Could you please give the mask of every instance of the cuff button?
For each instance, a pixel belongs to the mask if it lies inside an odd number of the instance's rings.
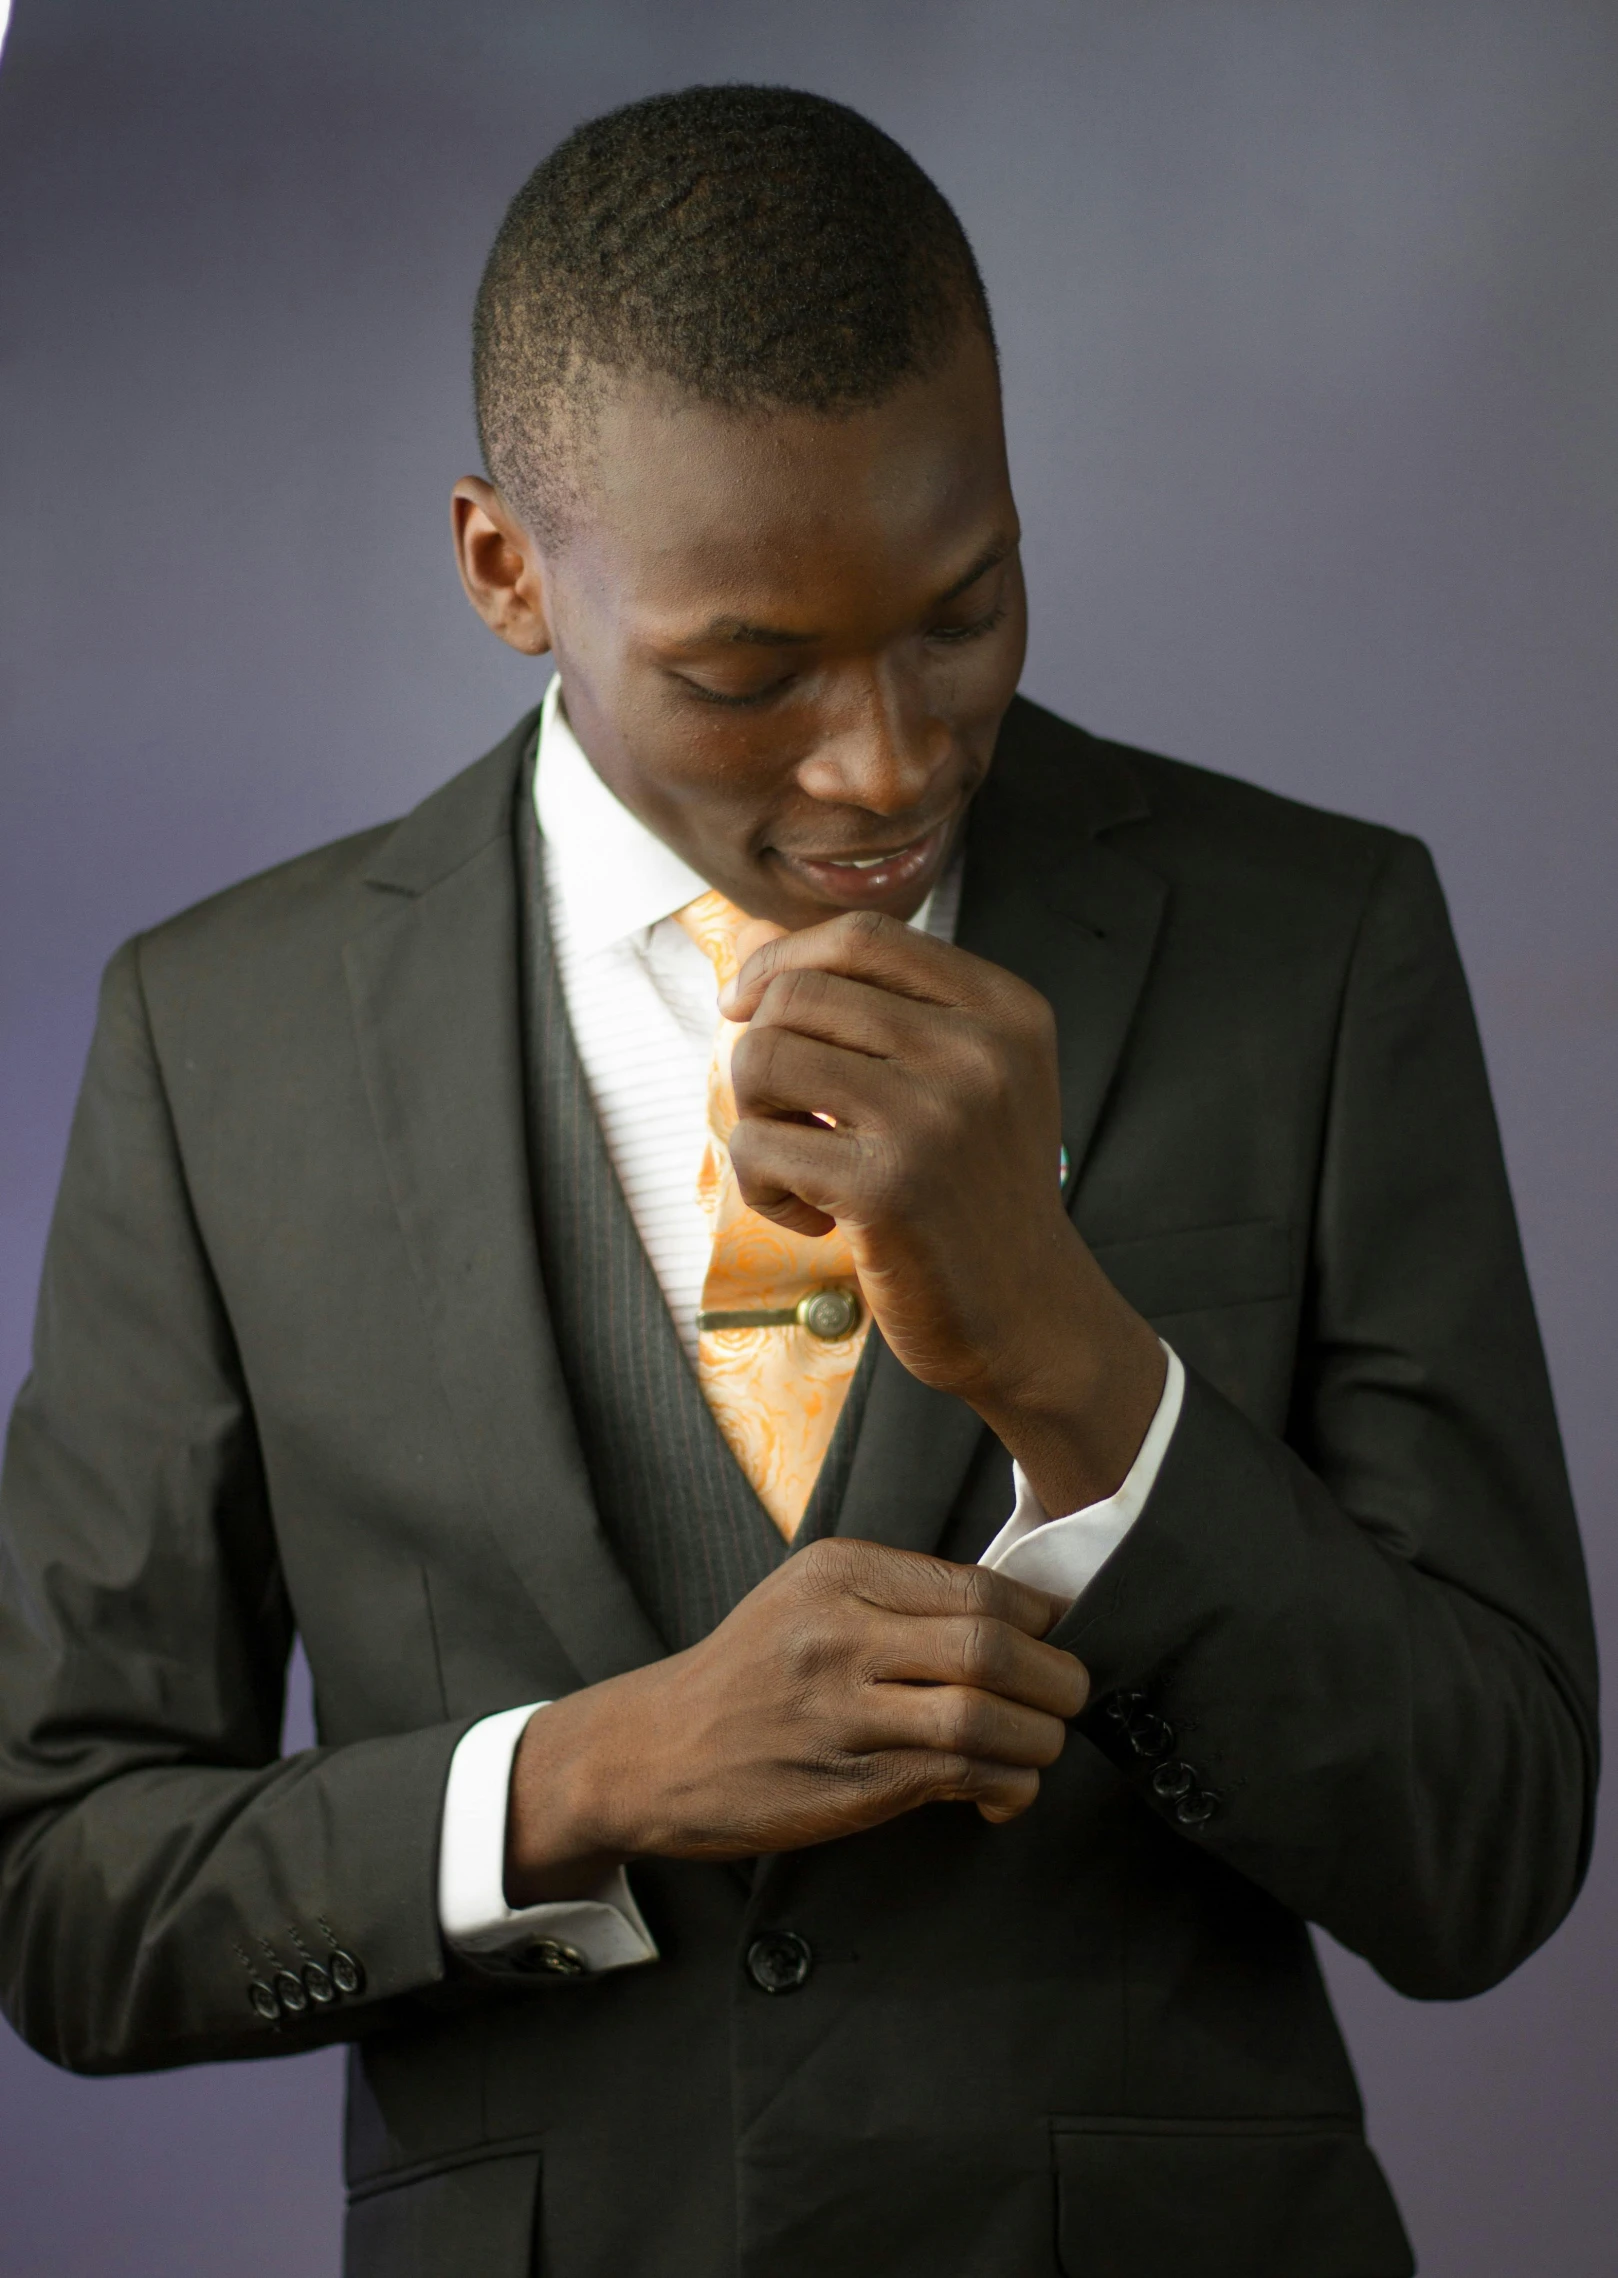
[[[264,1981],[255,1979],[248,1986],[248,1999],[253,2010],[264,2022],[278,2023],[282,2014],[280,2001],[273,1987]]]
[[[1148,1760],[1155,1760],[1169,1755],[1175,1745],[1176,1735],[1172,1726],[1166,1719],[1149,1710],[1138,1713],[1126,1728],[1131,1747],[1137,1755]]]
[[[339,2000],[338,1990],[329,1971],[317,1962],[304,1966],[301,1976],[309,2001],[317,2008],[328,2008]]]
[[[1150,1784],[1154,1793],[1164,1801],[1177,1802],[1191,1795],[1195,1787],[1195,1773],[1193,1767],[1183,1761],[1174,1761],[1160,1764],[1152,1775]]]
[[[1181,1825],[1188,1828],[1200,1827],[1212,1818],[1223,1800],[1215,1791],[1193,1787],[1175,1806],[1175,1819]]]
[[[336,1991],[347,1998],[363,1993],[366,1982],[365,1972],[359,1960],[349,1952],[339,1949],[330,1954],[325,1965]]]
[[[276,1972],[272,1982],[274,1992],[283,2013],[293,2016],[299,2016],[306,2012],[310,2004],[309,1994],[301,1978],[286,1970]]]
[[[583,1954],[575,1947],[558,1939],[536,1939],[519,1955],[517,1966],[532,1973],[565,1978],[578,1978],[589,1974],[589,1966]]]

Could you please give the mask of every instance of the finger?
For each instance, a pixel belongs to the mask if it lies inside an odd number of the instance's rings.
[[[1048,1768],[1062,1753],[1068,1730],[1063,1719],[969,1686],[929,1684],[894,1684],[865,1687],[848,1737],[853,1747],[867,1749],[908,1748],[996,1764],[1038,1769]]]
[[[983,1819],[991,1825],[1008,1823],[1023,1814],[1038,1797],[1040,1776],[1036,1773],[1006,1773],[996,1784],[993,1793],[978,1795],[975,1806]]]
[[[795,966],[776,973],[766,982],[751,1015],[749,1033],[776,1026],[879,1059],[921,1062],[946,1051],[961,1016],[955,1009],[908,997],[817,967]]]
[[[896,1077],[892,1064],[780,1026],[752,1027],[735,1043],[730,1069],[740,1118],[830,1115],[840,1127],[858,1132],[892,1113]]]
[[[720,999],[721,1009],[733,1021],[750,1019],[766,984],[779,973],[811,968],[840,974],[904,996],[943,1005],[986,1006],[998,1000],[1008,978],[988,962],[920,932],[883,912],[846,912],[822,924],[768,941],[754,950]]]
[[[742,1199],[757,1214],[802,1232],[824,1233],[856,1205],[862,1181],[856,1142],[847,1131],[835,1131],[824,1125],[753,1116],[737,1121],[728,1146]],[[798,1222],[804,1209],[822,1222],[812,1226]]]
[[[1023,1814],[1038,1797],[1041,1774],[1037,1768],[1006,1765],[971,1758],[910,1752],[908,1763],[902,1756],[892,1777],[909,1791],[912,1800],[906,1808],[930,1802],[971,1802],[993,1823],[1005,1823]]]
[[[1033,1638],[1042,1638],[1066,1613],[1072,1601],[976,1564],[963,1564],[858,1538],[832,1538],[809,1546],[800,1554],[807,1581],[846,1591],[885,1611],[904,1614],[985,1616],[1008,1623]]]
[[[987,1617],[961,1615],[941,1617],[888,1617],[863,1651],[868,1681],[938,1687],[963,1685],[1063,1720],[1078,1716],[1089,1695],[1088,1673],[1070,1652],[1035,1640],[1008,1623]]]

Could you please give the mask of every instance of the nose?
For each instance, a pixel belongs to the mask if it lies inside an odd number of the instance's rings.
[[[829,729],[798,769],[798,785],[810,796],[825,803],[854,806],[881,816],[901,816],[923,804],[928,787],[949,754],[949,732],[943,721],[929,716],[921,703],[883,675],[873,674],[862,690],[851,692],[848,713]]]

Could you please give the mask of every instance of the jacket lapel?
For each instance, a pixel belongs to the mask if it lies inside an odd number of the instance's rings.
[[[1057,1025],[1070,1206],[1147,976],[1167,894],[1163,880],[1102,841],[1101,833],[1149,812],[1138,780],[1121,755],[1020,698],[1007,714],[993,768],[969,818],[958,944],[1026,979],[1051,1002]],[[929,1551],[942,1532],[986,1427],[965,1403],[919,1384],[884,1346],[879,1352],[836,1532]]]
[[[632,1594],[597,1517],[562,1378],[541,1280],[526,1141],[512,800],[535,727],[531,716],[497,750],[418,809],[384,842],[367,876],[379,903],[377,919],[347,945],[346,960],[359,1048],[379,1144],[468,1471],[504,1552],[585,1683],[658,1659],[664,1650]]]

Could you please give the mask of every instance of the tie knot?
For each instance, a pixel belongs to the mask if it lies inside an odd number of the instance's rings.
[[[747,914],[716,890],[710,889],[675,913],[676,921],[703,951],[712,964],[721,990],[735,977],[740,963],[738,944],[741,930],[752,922]]]

